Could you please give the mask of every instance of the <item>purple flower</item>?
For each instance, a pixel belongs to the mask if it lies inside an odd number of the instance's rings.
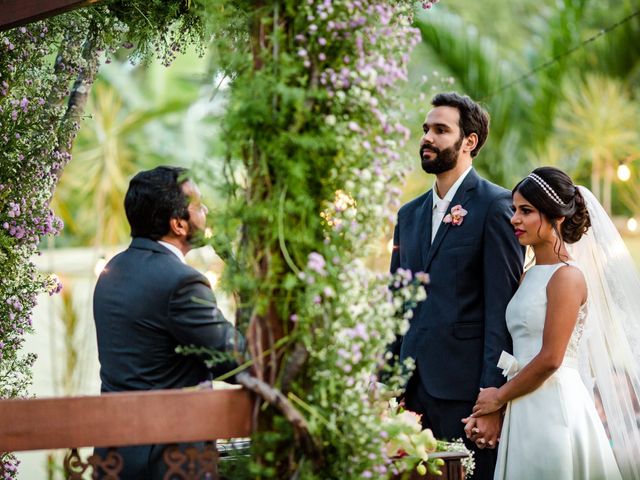
[[[323,256],[317,252],[311,252],[308,257],[308,263],[307,265],[309,269],[317,273],[322,276],[326,276],[327,273],[325,269],[326,262]]]

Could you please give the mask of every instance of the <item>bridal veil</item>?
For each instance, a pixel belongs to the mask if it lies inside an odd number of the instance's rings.
[[[640,480],[640,381],[638,376],[640,364],[640,277],[630,254],[613,223],[593,194],[585,187],[578,187],[586,202],[591,221],[591,228],[576,244],[568,245],[569,253],[585,274],[588,291],[588,315],[579,353],[581,375],[601,411],[623,479]]]

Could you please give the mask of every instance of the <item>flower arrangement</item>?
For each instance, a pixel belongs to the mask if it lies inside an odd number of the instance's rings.
[[[465,478],[472,476],[475,468],[474,454],[465,445],[461,439],[451,442],[437,440],[430,429],[423,429],[421,423],[421,416],[404,408],[393,398],[389,403],[383,417],[383,421],[387,438],[387,452],[399,473],[414,470],[421,475],[425,475],[429,472],[434,475],[441,475],[440,468],[445,464],[441,458],[433,458],[430,454],[437,452],[453,451],[466,453],[467,457],[461,461],[465,472]]]

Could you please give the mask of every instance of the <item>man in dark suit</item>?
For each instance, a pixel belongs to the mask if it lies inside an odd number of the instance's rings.
[[[176,353],[177,346],[195,345],[233,354],[244,349],[244,339],[217,309],[213,293],[206,277],[184,262],[184,257],[204,229],[207,210],[201,201],[197,185],[187,178],[184,168],[158,167],[152,170],[140,172],[131,181],[125,199],[125,209],[133,239],[128,249],[114,257],[103,270],[95,287],[93,308],[96,327],[102,392],[165,389],[189,387],[212,378],[213,373],[200,357]],[[123,479],[160,478],[162,445],[119,448],[124,458]],[[236,365],[231,360],[224,365],[217,365],[217,374]]]
[[[424,134],[420,143],[420,157],[425,171],[436,175],[435,185],[431,190],[403,206],[398,214],[391,265],[392,274],[399,268],[430,273],[426,300],[417,306],[407,333],[393,345],[401,360],[411,356],[416,362],[416,369],[406,389],[405,404],[408,409],[421,414],[424,427],[431,428],[437,438],[465,438],[463,418],[469,417],[480,387],[501,386],[505,381],[497,365],[502,350],[511,351],[511,342],[505,320],[505,308],[517,287],[523,266],[523,251],[510,224],[511,208],[511,193],[481,178],[472,167],[472,159],[478,154],[488,135],[489,115],[468,97],[452,93],[436,94],[423,126]],[[501,422],[501,413],[472,420],[467,426],[472,440],[465,440],[476,452],[476,479],[492,479],[495,465],[495,449]]]

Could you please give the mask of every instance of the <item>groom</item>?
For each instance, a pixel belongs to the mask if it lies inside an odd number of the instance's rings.
[[[391,261],[391,273],[400,268],[430,273],[430,283],[427,288],[427,299],[416,307],[409,330],[393,347],[401,360],[411,356],[416,362],[416,369],[405,391],[405,408],[422,414],[423,427],[431,428],[437,438],[465,438],[463,418],[469,417],[480,387],[501,386],[505,380],[497,366],[501,350],[511,351],[511,342],[505,321],[505,309],[517,287],[523,266],[523,251],[510,224],[511,210],[511,193],[481,178],[471,166],[487,137],[489,128],[489,115],[469,97],[451,93],[441,93],[432,98],[432,107],[423,125],[424,134],[420,143],[420,154],[423,170],[436,176],[434,188],[400,208],[394,235],[394,248]],[[496,459],[495,448],[500,429],[501,413],[471,420],[474,424],[467,426],[477,444],[465,439],[468,446],[476,451],[476,470],[473,479],[492,479]]]

